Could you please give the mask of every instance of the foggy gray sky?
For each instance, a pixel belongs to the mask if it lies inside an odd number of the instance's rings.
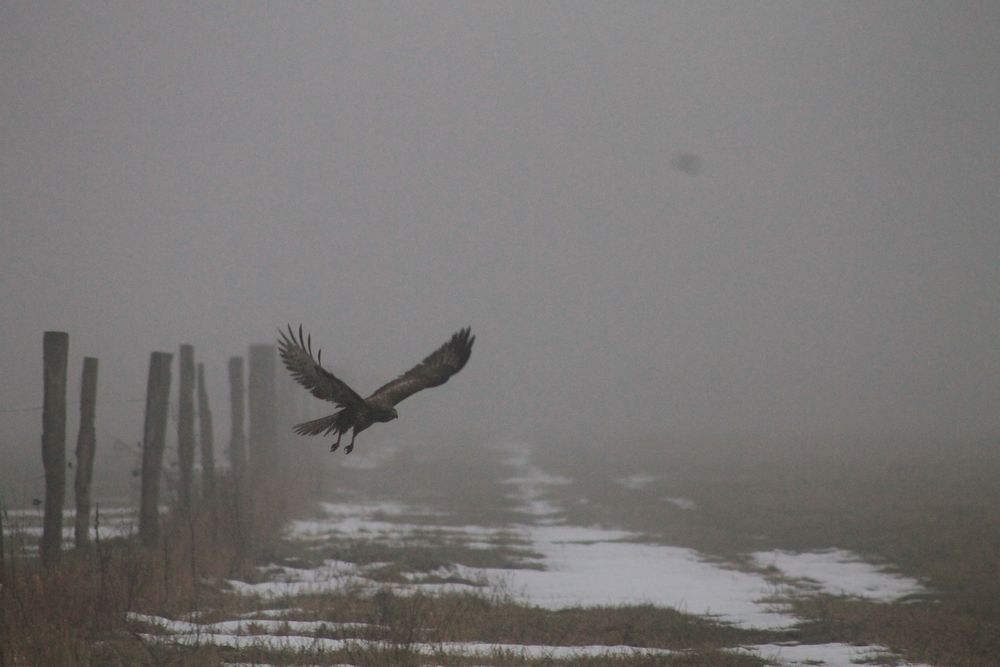
[[[220,439],[228,437],[225,360],[300,320],[363,394],[410,367],[462,326],[471,325],[479,340],[469,366],[444,387],[415,396],[399,406],[401,419],[365,436],[407,439],[451,431],[611,441],[618,435],[726,433],[996,436],[1000,431],[1000,8],[997,2],[837,2],[493,3],[1,3],[0,14],[0,333],[4,340],[0,409],[41,405],[41,331],[70,331],[70,398],[76,400],[82,356],[101,358],[98,426],[133,441],[141,437],[142,403],[117,403],[143,397],[149,352],[191,342],[207,368]],[[0,437],[37,439],[40,413],[0,413]],[[685,153],[700,157],[700,169],[683,169]]]

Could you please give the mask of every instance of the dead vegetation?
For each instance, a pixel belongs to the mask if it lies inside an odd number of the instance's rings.
[[[414,524],[417,543],[359,538],[291,543],[276,538],[284,519],[274,514],[261,524],[267,532],[249,537],[221,494],[218,505],[202,507],[190,522],[170,521],[156,549],[142,549],[134,539],[104,540],[87,553],[66,552],[57,568],[46,572],[8,539],[4,587],[0,592],[0,665],[219,665],[225,663],[398,665],[483,663],[484,659],[448,653],[449,641],[556,646],[617,645],[671,649],[671,655],[563,659],[553,656],[529,659],[498,649],[490,662],[507,665],[761,665],[762,659],[731,652],[733,646],[781,642],[879,644],[912,660],[934,665],[987,667],[1000,652],[997,607],[997,491],[987,484],[1000,468],[992,451],[976,448],[941,453],[933,448],[882,448],[877,454],[851,447],[834,452],[759,447],[751,451],[724,444],[696,451],[637,445],[614,450],[578,449],[568,458],[551,449],[539,451],[536,460],[549,472],[572,480],[549,488],[570,522],[603,524],[641,532],[646,539],[695,548],[730,562],[753,550],[846,548],[893,565],[928,584],[931,595],[893,604],[824,595],[792,599],[794,612],[806,620],[800,627],[779,631],[744,630],[670,609],[641,606],[550,611],[522,604],[494,585],[475,593],[397,595],[387,589],[374,595],[350,591],[267,600],[228,592],[225,578],[254,579],[257,563],[278,562],[304,567],[330,558],[373,567],[373,579],[390,584],[452,564],[485,567],[525,566],[534,559],[529,547],[513,538],[497,540],[488,549],[470,548],[439,527],[420,528],[417,514],[384,518]],[[339,498],[374,497],[440,511],[440,526],[493,525],[524,519],[497,470],[506,453],[487,450],[474,459],[444,447],[401,452],[375,469],[335,469]],[[333,628],[307,636],[348,642],[334,647],[242,643],[238,646],[157,642],[144,624],[126,620],[127,610],[206,624],[235,618],[266,619],[265,609],[287,620],[363,624],[354,629]],[[294,638],[302,632],[270,628],[249,631]],[[620,483],[639,472],[647,475],[635,483]],[[308,509],[306,499],[285,506]],[[693,506],[663,499],[689,498]]]
[[[46,567],[36,558],[29,542],[21,536],[8,540],[0,599],[0,665],[160,664],[140,657],[147,652],[144,644],[129,629],[124,617],[128,610],[168,616],[186,615],[217,603],[221,594],[212,580],[241,575],[255,564],[255,548],[263,550],[285,518],[259,507],[255,528],[237,507],[229,479],[222,478],[215,502],[202,504],[193,513],[178,512],[164,517],[163,533],[154,548],[141,545],[137,535],[96,541],[87,549],[65,551],[56,565]]]
[[[834,547],[848,549],[925,582],[932,595],[891,604],[832,597],[795,601],[795,611],[810,621],[803,631],[815,639],[883,644],[913,660],[933,664],[985,667],[995,665],[1000,649],[1000,541],[1000,447],[993,443],[917,442],[888,438],[863,440],[773,442],[731,441],[682,442],[644,441],[617,444],[613,449],[579,448],[569,461],[554,448],[540,450],[539,459],[545,467],[573,477],[574,484],[557,489],[575,520],[602,522],[639,531],[654,540],[695,548],[737,562],[748,552],[767,549],[818,550]],[[639,471],[655,471],[655,480],[638,488],[609,482]],[[685,510],[663,500],[666,496],[692,499],[697,510]],[[594,470],[606,470],[603,480]]]

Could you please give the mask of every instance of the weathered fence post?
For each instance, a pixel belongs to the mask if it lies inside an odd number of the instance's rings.
[[[91,357],[84,358],[81,386],[80,419],[76,451],[75,496],[76,511],[74,528],[75,544],[76,549],[85,549],[89,544],[89,531],[91,507],[91,486],[96,445],[95,424],[96,391],[97,387],[98,359]]]
[[[179,366],[178,423],[177,429],[179,478],[179,506],[182,512],[188,512],[192,505],[194,442],[194,391],[195,371],[193,346],[186,344],[180,345]]]
[[[6,510],[2,497],[0,497],[0,589],[6,582],[6,564],[5,555],[4,532],[4,517]],[[0,659],[2,659],[3,654],[0,648]],[[2,614],[0,614],[0,619],[2,619]]]
[[[143,443],[141,502],[140,506],[139,533],[143,544],[154,547],[159,538],[159,486],[164,448],[171,375],[172,353],[152,352],[150,360],[145,413]]]
[[[231,411],[230,461],[234,481],[238,488],[243,483],[246,467],[246,437],[244,428],[245,410],[245,388],[242,357],[230,357],[228,365],[228,372],[230,388]]]
[[[281,484],[287,484],[289,479],[302,479],[301,475],[307,471],[305,459],[301,457],[294,457],[290,455],[293,444],[293,436],[292,425],[296,417],[296,407],[299,396],[299,389],[289,374],[283,372],[279,364],[277,369],[276,390],[277,395],[275,425],[276,431],[275,436],[276,458],[278,468],[275,472]]]
[[[43,562],[47,565],[53,565],[58,560],[62,542],[63,507],[65,499],[66,443],[66,380],[69,339],[66,332],[46,331],[43,336],[44,387],[42,453],[46,487],[44,513],[43,534],[40,550]]]
[[[215,478],[214,471],[214,444],[213,423],[204,376],[204,364],[200,362],[197,366],[197,387],[200,447],[201,451],[201,465],[202,471],[201,482],[203,498],[208,499],[214,495]]]
[[[247,447],[244,423],[246,403],[243,358],[235,355],[228,360],[228,374],[230,393],[231,422],[229,453],[232,479],[231,516],[237,548],[234,561],[232,565],[234,574],[240,570],[245,560],[250,554],[250,547],[253,537],[246,524],[247,503],[246,494]]]
[[[249,352],[249,368],[248,395],[250,430],[249,434],[251,473],[252,482],[255,487],[265,491],[264,482],[273,476],[275,462],[276,413],[275,360],[275,347],[268,344],[250,345]]]

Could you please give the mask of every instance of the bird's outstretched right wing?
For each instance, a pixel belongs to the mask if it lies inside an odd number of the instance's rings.
[[[429,355],[420,363],[402,375],[379,388],[369,397],[369,401],[383,405],[394,406],[409,396],[423,389],[438,386],[444,383],[453,375],[461,370],[468,361],[475,338],[471,333],[470,328],[467,327],[458,331],[444,344]]]
[[[321,351],[314,360],[311,349],[311,336],[305,339],[300,325],[297,339],[290,325],[287,333],[280,331],[279,350],[282,361],[294,379],[302,385],[315,397],[332,402],[342,407],[356,407],[364,403],[363,399],[345,383],[323,368],[321,364]]]

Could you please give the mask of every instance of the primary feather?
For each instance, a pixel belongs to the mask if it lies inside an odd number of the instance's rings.
[[[333,402],[342,407],[356,406],[365,401],[345,383],[326,370],[312,354],[311,337],[304,339],[301,325],[300,325],[297,339],[290,325],[287,333],[280,332],[279,348],[281,359],[295,380],[305,387],[314,397]]]
[[[450,377],[462,369],[468,361],[475,338],[468,327],[454,333],[450,340],[426,357],[423,361],[395,379],[387,383],[375,391],[366,401],[372,401],[389,406],[393,406],[420,390],[444,384]]]

